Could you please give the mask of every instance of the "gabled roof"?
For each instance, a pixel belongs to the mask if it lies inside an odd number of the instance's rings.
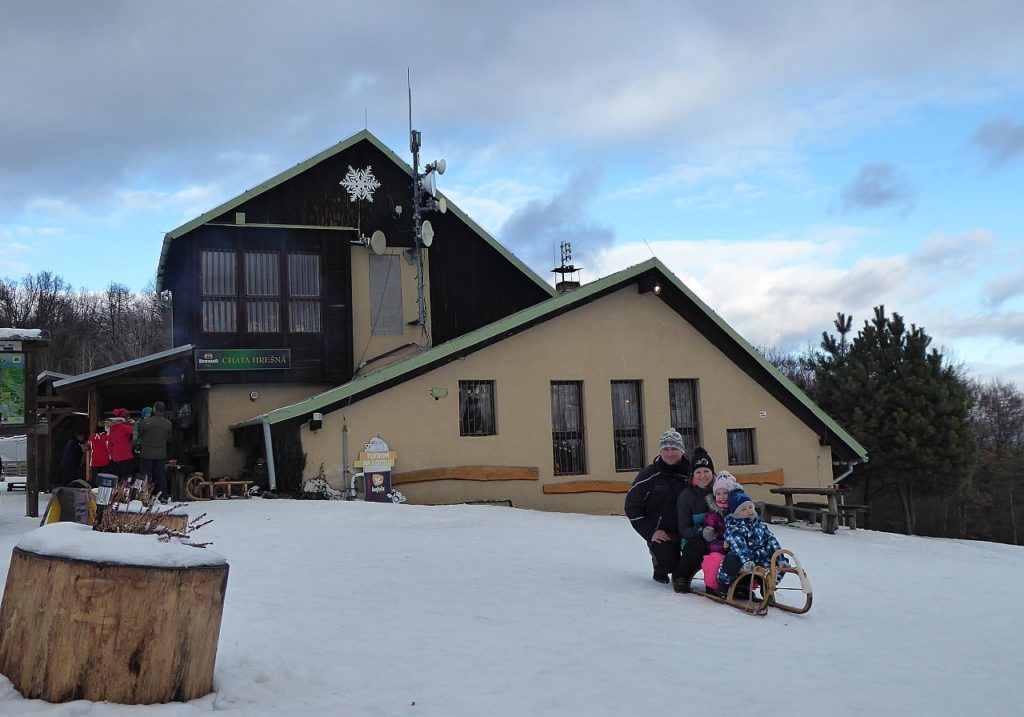
[[[301,174],[310,168],[365,140],[372,144],[412,178],[414,174],[413,169],[368,130],[363,130],[322,151],[189,221],[166,234],[164,238],[158,265],[156,287],[159,292],[163,287],[163,277],[165,262],[172,242],[208,222],[226,213],[257,196]],[[487,243],[549,294],[554,294],[553,288],[496,239],[489,234],[445,196],[448,209],[464,222]]]
[[[93,383],[122,374],[129,373],[136,369],[148,366],[154,366],[191,355],[194,345],[187,344],[181,346],[74,376],[68,377],[54,382],[53,387],[59,392],[64,393],[82,388]]]
[[[397,363],[296,403],[282,407],[232,426],[233,429],[264,423],[274,424],[305,419],[313,412],[328,412],[369,396],[489,346],[515,334],[614,292],[630,284],[653,284],[656,279],[666,282],[658,295],[681,314],[694,313],[701,320],[698,328],[736,363],[816,431],[819,427],[811,424],[816,420],[839,442],[843,452],[863,461],[867,458],[866,449],[851,436],[665,267],[658,259],[654,258],[527,308],[462,336],[409,357]]]

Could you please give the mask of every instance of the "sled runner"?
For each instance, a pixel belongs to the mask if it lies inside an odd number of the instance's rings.
[[[742,571],[729,586],[724,597],[711,593],[693,592],[716,602],[728,605],[752,615],[765,616],[770,606],[794,614],[803,614],[809,611],[812,601],[812,592],[810,582],[798,559],[791,550],[781,549],[772,555],[769,567],[755,566],[752,572]],[[800,605],[784,600],[780,601],[781,594],[801,592],[804,604]],[[795,576],[799,581],[799,585],[793,584],[780,586],[779,582],[786,575]],[[755,590],[749,589],[752,583],[759,584],[760,597],[755,596]],[[778,562],[784,556],[789,562],[788,566],[780,567]],[[746,598],[740,595],[745,591]]]

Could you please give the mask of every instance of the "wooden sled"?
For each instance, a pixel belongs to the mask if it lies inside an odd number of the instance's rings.
[[[192,501],[209,500],[217,498],[224,498],[229,499],[235,497],[248,498],[253,481],[235,480],[223,480],[207,481],[201,472],[195,472],[188,477],[184,484],[185,497]]]
[[[803,614],[809,611],[812,603],[812,590],[809,580],[798,559],[793,552],[787,549],[781,549],[772,555],[769,567],[757,566],[751,571],[741,571],[730,585],[724,598],[714,594],[705,592],[693,592],[713,601],[730,606],[752,615],[763,616],[767,614],[770,606],[794,614]],[[739,586],[749,586],[755,578],[760,582],[760,598],[754,596],[754,590],[748,590],[748,595],[745,599],[736,595]],[[779,600],[781,592],[786,593],[800,591],[803,597],[802,605]],[[799,581],[799,585],[779,585],[780,579],[786,575],[795,575]],[[786,567],[779,567],[778,560],[785,556],[790,564]]]

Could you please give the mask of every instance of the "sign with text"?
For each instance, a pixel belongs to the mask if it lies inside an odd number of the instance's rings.
[[[354,463],[357,468],[361,468],[364,475],[365,485],[365,500],[376,502],[391,502],[391,474],[397,458],[397,453],[390,450],[388,445],[377,435],[369,441]]]
[[[25,393],[26,389],[25,360],[25,353],[0,353],[0,423],[9,424],[25,424]]]
[[[205,371],[232,371],[278,369],[289,369],[291,365],[291,349],[195,349],[195,364],[196,370]]]

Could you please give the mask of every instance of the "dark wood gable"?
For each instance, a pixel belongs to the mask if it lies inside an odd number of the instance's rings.
[[[173,240],[164,263],[164,284],[174,295],[174,345],[191,343],[202,349],[229,348],[291,348],[292,370],[285,372],[217,372],[216,382],[282,381],[344,383],[353,375],[350,243],[379,229],[386,233],[388,246],[412,248],[411,173],[370,140],[364,138],[266,190],[254,189],[252,198],[239,197],[227,210]],[[435,344],[447,341],[551,297],[547,291],[455,212],[428,215],[435,229],[435,240],[428,252],[430,268],[430,294],[428,302]],[[202,252],[233,252],[235,259],[233,287],[238,300],[228,312],[234,311],[233,330],[203,331]],[[280,310],[278,330],[250,331],[246,323],[245,252],[275,255]],[[292,332],[289,328],[288,267],[293,255],[319,256],[320,331]],[[340,183],[351,169],[358,171],[370,168],[380,187],[373,192],[373,201],[352,199]]]

